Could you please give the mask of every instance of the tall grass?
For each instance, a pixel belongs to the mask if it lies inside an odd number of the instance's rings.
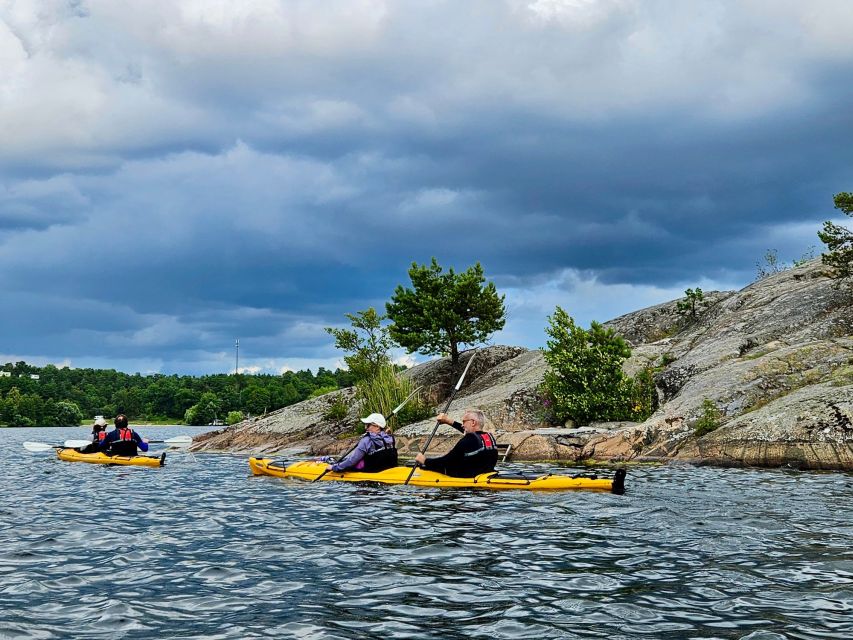
[[[358,403],[362,417],[374,412],[382,413],[386,418],[414,389],[411,380],[398,375],[393,366],[384,366],[376,369],[375,374],[372,378],[363,380],[357,383],[355,399]],[[424,419],[433,415],[432,409],[418,392],[397,415],[396,426],[402,426]]]

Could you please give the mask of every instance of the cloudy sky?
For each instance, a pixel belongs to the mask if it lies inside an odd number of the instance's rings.
[[[234,370],[234,339],[240,337],[241,367],[264,372],[334,365],[341,360],[323,326],[345,324],[344,313],[384,305],[411,263],[431,259],[462,270],[478,260],[507,299],[508,324],[493,342],[542,346],[546,318],[558,303],[583,324],[675,298],[686,288],[737,289],[755,279],[756,263],[771,248],[786,262],[822,246],[815,235],[823,220],[836,218],[831,195],[853,188],[853,11],[848,0],[323,0],[0,0],[0,360],[198,374]]]

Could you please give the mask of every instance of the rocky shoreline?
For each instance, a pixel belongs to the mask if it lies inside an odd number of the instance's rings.
[[[604,423],[581,426],[551,424],[538,392],[546,367],[541,351],[504,346],[481,349],[450,413],[458,414],[469,406],[483,409],[500,442],[509,446],[509,459],[613,462],[672,461],[729,466],[789,466],[805,469],[853,470],[853,290],[834,288],[825,267],[817,260],[761,280],[735,292],[714,292],[706,296],[709,303],[695,320],[686,323],[673,301],[628,314],[607,322],[631,343],[633,352],[624,369],[631,374],[645,366],[654,366],[660,408],[643,423]],[[200,436],[192,449],[269,455],[286,453],[317,455],[341,453],[350,447],[354,437],[342,437],[358,419],[354,408],[343,421],[331,421],[324,417],[330,404],[340,397],[350,402],[354,390],[345,389],[281,409],[268,415]],[[440,359],[411,368],[405,374],[424,387],[439,407],[449,380],[449,360]],[[431,419],[397,429],[398,444],[404,455],[414,453],[435,424]],[[694,428],[704,400],[710,400],[721,412],[720,427],[698,438]],[[450,427],[442,427],[429,450],[437,454],[447,450],[458,437]]]

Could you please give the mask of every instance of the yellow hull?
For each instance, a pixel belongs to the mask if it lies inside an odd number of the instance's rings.
[[[89,453],[85,454],[70,448],[65,448],[57,450],[57,455],[60,460],[71,462],[81,462],[95,464],[115,465],[157,467],[163,466],[165,459],[165,453],[160,456],[115,456],[102,453]]]
[[[574,477],[548,474],[528,477],[506,476],[493,472],[482,474],[472,478],[457,478],[417,468],[408,484],[423,487],[468,488],[532,490],[586,490],[619,493],[624,493],[624,470],[617,470],[615,479],[604,478]],[[318,478],[326,470],[326,464],[312,461],[302,461],[284,467],[270,459],[262,458],[249,458],[249,465],[254,475],[266,475],[284,478],[295,478],[312,481]],[[348,472],[329,472],[322,476],[322,481],[369,482],[377,482],[389,484],[404,484],[412,470],[411,467],[395,467],[378,473]]]

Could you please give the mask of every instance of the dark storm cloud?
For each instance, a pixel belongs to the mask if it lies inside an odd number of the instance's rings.
[[[850,188],[852,128],[850,75],[853,56],[841,3],[708,2],[699,7],[660,2],[557,0],[455,3],[386,3],[379,0],[338,0],[323,9],[303,2],[258,2],[208,11],[193,3],[87,3],[83,13],[56,3],[0,11],[0,79],[7,91],[0,94],[0,292],[16,309],[3,318],[3,353],[188,371],[228,370],[234,338],[240,335],[246,359],[267,371],[310,363],[331,366],[338,358],[322,326],[345,323],[344,313],[384,304],[412,261],[466,267],[478,260],[510,297],[509,339],[534,347],[553,304],[575,304],[582,319],[601,319],[677,295],[686,286],[739,286],[751,280],[757,260],[771,247],[789,261],[815,243],[819,222],[831,216],[831,194]]]

